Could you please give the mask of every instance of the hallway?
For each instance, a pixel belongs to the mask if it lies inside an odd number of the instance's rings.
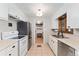
[[[47,44],[43,44],[41,40],[41,38],[38,38],[36,43],[33,45],[32,46],[29,51],[28,50],[27,56],[54,56],[53,52],[51,50]]]
[[[37,39],[36,37],[35,43],[43,43],[43,38],[39,37]]]

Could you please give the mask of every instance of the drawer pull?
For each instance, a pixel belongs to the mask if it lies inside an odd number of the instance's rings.
[[[51,41],[53,41],[52,39]]]
[[[15,48],[15,46],[11,47],[14,48]]]
[[[53,42],[54,44],[54,41]]]
[[[52,39],[51,41],[54,43],[54,41]]]
[[[8,55],[11,56],[11,54]]]

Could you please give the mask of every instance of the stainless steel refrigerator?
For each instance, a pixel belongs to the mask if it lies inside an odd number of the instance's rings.
[[[28,35],[28,51],[31,47],[32,43],[32,37],[31,33],[32,35],[31,30],[31,26],[30,22],[19,21],[18,23],[17,21],[17,29],[19,33],[18,34],[19,37],[24,37],[22,36]]]

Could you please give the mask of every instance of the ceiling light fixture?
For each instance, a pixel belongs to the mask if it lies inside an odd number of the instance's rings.
[[[42,21],[38,21],[35,23],[40,24],[42,23]]]
[[[44,14],[43,13],[41,9],[38,9],[37,14],[36,15],[40,17]]]

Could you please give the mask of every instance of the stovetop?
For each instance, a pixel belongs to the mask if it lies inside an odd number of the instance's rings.
[[[24,35],[19,35],[10,39],[20,39],[26,36]]]

